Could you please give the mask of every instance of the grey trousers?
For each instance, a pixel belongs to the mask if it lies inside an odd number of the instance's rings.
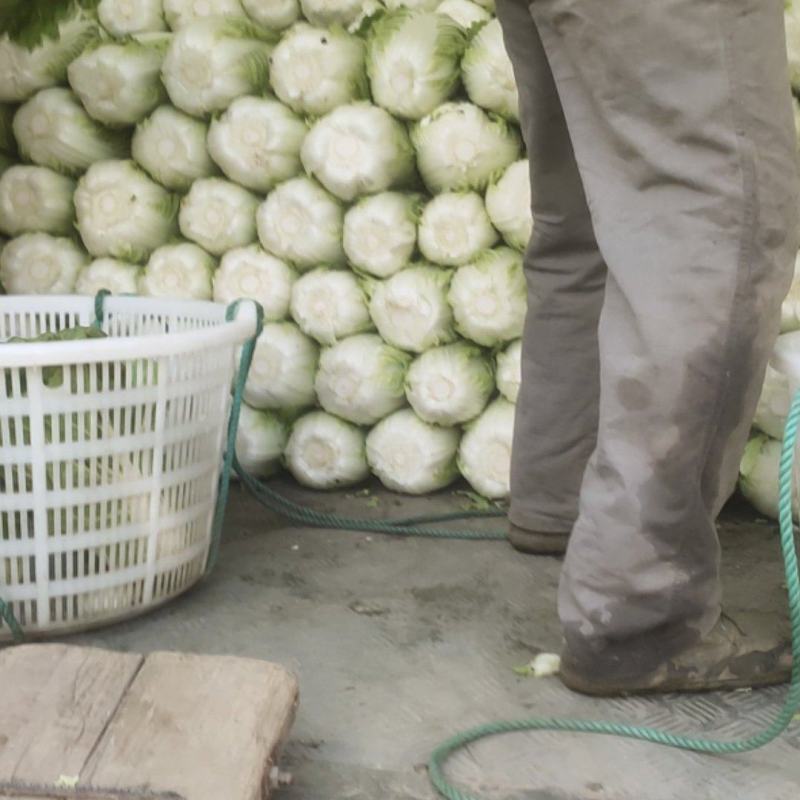
[[[705,633],[717,622],[721,601],[716,517],[733,490],[770,351],[778,332],[780,304],[790,284],[799,228],[796,148],[784,45],[783,0],[497,0],[497,8],[520,91],[522,127],[531,165],[535,233],[526,255],[529,300],[512,464],[511,520],[520,527],[547,532],[572,531],[559,591],[559,611],[569,652],[594,664],[604,653],[612,659],[665,652]]]

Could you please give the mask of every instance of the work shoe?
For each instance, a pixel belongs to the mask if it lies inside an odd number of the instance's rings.
[[[599,653],[589,666],[584,662],[579,664],[566,649],[562,656],[560,676],[565,686],[574,691],[595,696],[604,696],[680,692],[698,692],[760,687],[788,682],[791,677],[792,661],[791,644],[777,635],[767,636],[748,636],[725,614],[707,636],[664,661],[657,668],[642,672],[636,670],[636,657],[628,659],[623,656],[605,660]]]
[[[566,552],[569,534],[565,533],[552,533],[528,530],[509,523],[508,539],[515,549],[526,554],[545,555],[562,555]]]

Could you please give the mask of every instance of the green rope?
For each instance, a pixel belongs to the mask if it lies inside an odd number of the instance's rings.
[[[416,525],[433,522],[442,522],[469,519],[507,518],[507,511],[499,509],[493,509],[479,510],[475,509],[434,515],[421,515],[395,520],[393,521],[395,525],[406,526]]]
[[[241,466],[237,460],[233,462],[237,473],[244,484],[260,503],[291,521],[308,527],[378,533],[396,535],[448,539],[481,540],[499,540],[508,538],[506,533],[501,531],[459,530],[417,527],[416,521],[439,522],[485,514],[488,512],[468,512],[421,517],[417,519],[396,521],[375,519],[349,518],[330,513],[320,512],[293,502],[250,475]],[[495,512],[489,512],[493,517]]]
[[[92,325],[97,328],[101,328],[104,321],[105,309],[104,307],[106,298],[110,296],[111,292],[106,289],[102,289],[95,295],[94,302],[94,310],[95,318]]]
[[[21,643],[25,638],[23,629],[17,619],[10,604],[0,599],[0,617],[10,629],[14,642]]]
[[[485,724],[463,732],[445,742],[434,751],[429,762],[429,778],[440,795],[448,800],[481,800],[476,796],[459,789],[449,782],[444,771],[444,765],[455,752],[483,738],[515,732],[546,730],[618,736],[706,754],[730,754],[747,752],[762,747],[780,736],[792,722],[800,706],[800,580],[797,555],[794,539],[792,509],[793,469],[800,417],[800,391],[794,397],[786,424],[780,467],[780,526],[791,622],[793,665],[791,682],[784,706],[771,725],[763,731],[745,739],[727,742],[677,735],[656,729],[619,723],[557,718],[534,718]]]
[[[229,491],[231,472],[235,458],[236,440],[245,386],[257,341],[263,329],[264,312],[260,304],[249,300],[256,308],[256,328],[252,337],[243,345],[240,356],[239,368],[235,378],[232,405],[229,418],[223,465],[218,487],[218,494],[211,531],[211,539],[205,574],[209,574],[217,563],[223,531],[225,513]],[[243,301],[238,300],[228,306],[225,319],[230,322],[234,319]]]

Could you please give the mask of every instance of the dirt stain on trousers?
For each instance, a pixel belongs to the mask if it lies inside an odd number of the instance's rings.
[[[560,585],[559,612],[571,651],[592,660],[602,653],[652,654],[702,634],[717,622],[721,605],[716,517],[735,486],[740,460],[779,323],[780,304],[789,287],[798,243],[797,147],[790,98],[781,0],[608,0],[497,0],[498,13],[520,90],[521,122],[531,167],[534,234],[526,255],[530,308],[523,340],[523,382],[518,402],[512,471],[511,521],[530,530],[573,531]]]

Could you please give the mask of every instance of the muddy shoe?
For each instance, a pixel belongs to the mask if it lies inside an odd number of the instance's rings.
[[[562,555],[566,552],[569,534],[565,533],[551,533],[527,530],[510,523],[508,537],[511,544],[515,549],[526,554],[545,555]]]
[[[657,666],[644,671],[636,670],[636,656],[629,660],[622,656],[605,662],[602,656],[587,668],[584,662],[578,663],[566,650],[562,657],[560,677],[567,687],[580,693],[597,696],[610,696],[678,692],[698,692],[760,687],[788,682],[791,676],[792,661],[791,644],[777,635],[760,637],[746,635],[733,620],[723,615],[717,625],[706,637],[663,661]]]

